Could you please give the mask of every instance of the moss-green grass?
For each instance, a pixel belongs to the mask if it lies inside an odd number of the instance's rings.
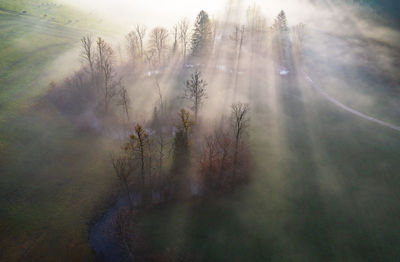
[[[100,19],[93,16],[77,10],[74,8],[67,5],[56,0],[0,0],[0,10],[6,12],[12,13],[20,15],[27,17],[35,17],[47,22],[52,22],[69,26],[89,29],[93,29],[99,25]]]
[[[116,184],[116,180],[108,164],[109,141],[94,133],[85,133],[80,131],[48,101],[43,97],[51,80],[60,80],[64,68],[52,68],[56,66],[64,67],[63,63],[53,63],[60,57],[78,44],[83,31],[71,25],[66,26],[63,21],[68,17],[80,17],[78,12],[68,11],[50,11],[59,18],[54,21],[42,18],[40,13],[33,12],[36,3],[50,1],[0,1],[0,89],[0,261],[85,261],[93,259],[92,252],[87,240],[90,220],[99,213],[98,208],[108,199]],[[27,14],[21,14],[21,8],[27,10]]]
[[[78,42],[82,32],[54,24],[48,24],[35,18],[27,18],[12,14],[0,12],[0,58],[0,84],[1,88],[0,97],[0,109],[1,107],[0,119],[15,113],[15,110],[23,104],[29,105],[32,100],[28,99],[40,93],[46,86],[49,78],[42,77],[41,73],[58,57]]]
[[[0,260],[7,261],[17,261],[21,260],[36,261],[85,261],[92,258],[91,249],[87,241],[90,220],[98,213],[97,208],[106,200],[117,181],[113,175],[108,164],[108,142],[95,134],[84,134],[74,129],[71,123],[44,101],[40,108],[21,113],[6,125],[0,128],[2,137],[7,143],[1,154],[2,158],[0,165],[1,174],[0,181],[1,194],[0,209],[0,241],[2,250]]]

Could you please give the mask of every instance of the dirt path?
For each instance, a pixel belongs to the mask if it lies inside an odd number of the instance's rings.
[[[400,132],[400,126],[397,126],[392,124],[375,118],[367,115],[347,106],[343,104],[328,94],[316,85],[312,79],[306,74],[304,74],[308,82],[310,82],[311,86],[323,96],[328,100],[337,106],[350,113],[362,118],[378,124],[392,129]]]

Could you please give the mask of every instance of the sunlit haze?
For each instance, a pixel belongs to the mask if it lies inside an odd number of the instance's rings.
[[[0,0],[0,261],[107,261],[164,262],[241,261],[400,261],[400,1],[388,0]]]
[[[161,24],[170,26],[176,22],[177,18],[186,17],[193,19],[200,10],[205,10],[213,17],[219,17],[223,15],[226,10],[226,6],[230,3],[240,7],[242,17],[248,5],[253,4],[260,5],[268,16],[272,17],[282,9],[286,10],[291,17],[297,20],[304,18],[313,11],[308,4],[308,0],[279,0],[281,1],[269,0],[262,1],[258,0],[216,0],[174,0],[170,1],[160,0],[115,0],[111,1],[107,0],[58,0],[66,4],[71,5],[87,12],[93,12],[101,15],[109,20],[128,27],[136,23],[140,23],[153,26]]]

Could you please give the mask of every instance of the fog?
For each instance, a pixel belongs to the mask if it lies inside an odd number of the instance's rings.
[[[273,0],[264,1],[254,0],[206,0],[202,1],[192,0],[174,0],[170,1],[156,0],[151,1],[141,0],[117,0],[113,1],[101,0],[59,0],[65,4],[70,5],[81,10],[99,15],[119,25],[128,27],[138,23],[154,26],[158,25],[171,26],[176,23],[177,18],[187,17],[193,20],[200,10],[206,10],[211,17],[221,17],[227,9],[234,7],[238,9],[239,17],[234,17],[238,22],[244,18],[245,11],[248,6],[254,4],[261,6],[265,14],[272,20],[280,10],[285,10],[291,18],[293,23],[299,22],[302,19],[309,16],[315,12],[308,0],[298,0],[294,1],[286,0],[277,1]]]
[[[175,23],[177,18],[186,17],[195,17],[200,10],[204,9],[210,12],[210,14],[217,15],[223,6],[223,1],[216,1],[210,0],[198,1],[192,0],[188,1],[182,0],[165,1],[161,0],[150,1],[142,0],[135,1],[125,0],[117,0],[113,1],[101,0],[86,0],[82,1],[78,0],[65,0],[64,3],[75,7],[84,11],[97,14],[115,23],[128,27],[138,23],[153,26],[162,25],[171,26]]]
[[[107,156],[116,153],[125,144],[135,124],[141,124],[152,133],[160,109],[164,118],[160,125],[168,131],[168,158],[172,162],[180,109],[185,108],[193,118],[195,108],[183,93],[188,81],[197,70],[206,83],[206,95],[200,106],[199,119],[194,126],[192,149],[193,165],[188,173],[197,185],[204,181],[197,177],[206,136],[231,126],[232,104],[239,102],[249,104],[249,125],[244,138],[249,150],[249,182],[227,194],[219,194],[188,204],[173,203],[159,209],[151,207],[143,212],[144,232],[150,231],[150,237],[160,238],[156,245],[167,250],[178,241],[172,252],[182,252],[192,249],[210,256],[211,260],[266,261],[268,257],[280,261],[340,260],[360,261],[398,258],[399,209],[400,131],[400,31],[390,20],[377,11],[351,1],[275,0],[256,1],[248,0],[114,0],[58,0],[63,3],[105,20],[113,30],[76,31],[97,40],[100,36],[110,45],[112,69],[110,82],[103,83],[103,64],[94,75],[82,54],[82,45],[78,38],[66,52],[55,57],[41,72],[40,81],[55,81],[54,88],[42,93],[44,106],[39,113],[50,119],[44,112],[50,111],[61,124],[48,133],[62,132],[66,125],[70,131],[56,143],[60,148],[57,157],[63,158],[63,148],[73,140],[73,149],[88,148],[69,155],[72,160],[88,154],[107,173],[97,181],[97,169],[80,164],[92,174],[76,187],[79,192],[87,192],[85,185],[95,182],[101,185],[97,195],[103,194],[113,172]],[[213,39],[205,54],[196,55],[190,46],[195,19],[201,10],[208,12],[213,28]],[[183,50],[181,41],[173,51],[173,26],[186,17],[190,24],[188,49]],[[146,26],[147,31],[141,56],[136,42],[132,53],[126,36],[138,25]],[[149,35],[155,27],[163,27],[168,34],[164,47],[156,48]],[[110,86],[119,88],[110,101],[110,111],[104,110],[104,94],[96,89]],[[126,88],[129,103],[129,116],[125,116],[120,100],[121,88]],[[282,9],[289,28],[281,36],[277,17]],[[27,143],[24,147],[25,152],[36,152],[35,143]],[[169,162],[160,174],[174,174]],[[22,38],[15,41],[22,46],[28,44]],[[98,153],[90,149],[94,145],[101,145]],[[61,168],[56,163],[49,173]],[[46,139],[44,135],[41,142],[46,149]],[[242,27],[242,42],[237,38]],[[87,199],[96,198],[88,193]],[[75,183],[68,177],[68,183]]]

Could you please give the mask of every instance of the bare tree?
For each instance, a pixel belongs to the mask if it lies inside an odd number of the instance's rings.
[[[159,81],[157,77],[153,79],[155,80],[155,84],[158,97],[159,97],[158,106],[159,107],[155,106],[154,113],[153,121],[154,127],[156,131],[155,142],[157,147],[158,159],[158,168],[159,174],[161,174],[163,166],[163,162],[165,155],[165,147],[166,147],[168,143],[164,133],[163,126],[164,119],[165,113],[165,108],[162,91],[161,92],[161,87]]]
[[[180,123],[181,124],[180,129],[183,130],[186,135],[188,135],[190,132],[192,125],[193,127],[193,122],[190,117],[190,113],[184,109],[181,109],[179,113]]]
[[[206,136],[201,154],[200,171],[203,176],[203,180],[205,185],[207,189],[217,189],[218,191],[223,190],[227,188],[232,184],[228,183],[233,181],[228,180],[232,178],[230,175],[233,170],[232,158],[230,153],[233,148],[232,138],[222,125],[219,125],[215,130],[213,134]]]
[[[159,81],[157,77],[155,77],[155,83],[157,91],[157,94],[159,98],[159,104],[161,117],[163,117],[163,116],[165,112],[165,107],[162,93],[161,88]]]
[[[156,54],[156,50],[152,49],[151,49],[147,51],[146,51],[144,55],[145,55],[145,58],[148,66],[150,70],[153,70],[156,66],[157,61],[154,60],[156,60],[155,56]]]
[[[128,33],[126,37],[127,44],[127,48],[128,52],[129,53],[133,64],[135,63],[137,57],[140,53],[140,47],[139,38],[136,32],[137,31],[132,31]]]
[[[182,54],[185,59],[188,48],[188,44],[190,40],[189,29],[189,22],[187,18],[183,18],[179,23],[179,38],[181,42]]]
[[[81,40],[82,47],[81,48],[81,55],[82,59],[86,62],[89,68],[91,76],[93,79],[94,73],[95,51],[93,45],[93,41],[91,36],[89,35],[85,35]]]
[[[112,99],[117,93],[117,87],[119,84],[119,82],[115,81],[115,76],[116,76],[113,65],[114,54],[112,49],[102,38],[98,38],[97,43],[97,69],[100,74],[102,82],[101,89],[103,97],[104,108],[106,113],[108,112],[109,106]]]
[[[175,56],[178,49],[178,24],[177,24],[173,26],[171,32],[173,36],[174,41],[173,44],[171,52],[172,50],[172,56]]]
[[[175,134],[173,148],[173,157],[171,173],[171,178],[178,184],[179,191],[183,192],[188,193],[188,182],[190,179],[187,172],[190,165],[191,160],[190,139],[190,133],[191,127],[193,123],[190,117],[189,112],[182,108],[179,113],[179,123],[177,126],[178,130]]]
[[[168,147],[168,142],[165,136],[164,132],[161,127],[158,131],[156,139],[156,142],[158,146],[158,164],[159,174],[161,174],[163,167],[164,164],[163,164],[166,153],[165,152],[167,145]]]
[[[231,158],[229,157],[229,153],[231,149],[232,144],[232,140],[226,131],[222,130],[218,130],[220,131],[216,131],[216,135],[215,135],[218,147],[219,159],[219,176],[218,180],[220,181],[221,185],[224,185],[225,180],[224,173],[228,170],[230,169],[231,164]]]
[[[138,147],[140,154],[140,165],[141,169],[142,185],[144,189],[145,183],[145,161],[146,147],[147,143],[148,135],[145,130],[144,130],[140,124],[137,124],[135,127],[135,134],[137,138],[138,142]]]
[[[214,188],[218,182],[216,176],[217,172],[215,171],[217,170],[218,146],[216,137],[214,135],[210,135],[205,137],[204,146],[200,162],[201,169],[203,173],[204,177],[204,182],[208,188]]]
[[[148,185],[151,184],[151,176],[147,177],[147,174],[146,170],[151,170],[151,165],[150,167],[151,161],[150,139],[149,135],[143,127],[139,124],[137,124],[134,129],[134,133],[130,135],[129,140],[125,147],[125,151],[126,151],[130,158],[131,163],[133,163],[139,167],[140,183],[140,189],[142,192],[142,198],[143,204],[146,204],[149,199],[148,197],[149,189]],[[148,167],[146,163],[150,164]]]
[[[197,122],[199,109],[203,101],[206,97],[206,89],[207,83],[201,77],[201,73],[197,70],[195,73],[191,75],[191,79],[186,81],[186,86],[184,98],[185,98],[189,100],[193,103],[193,108],[195,115],[195,122]]]
[[[232,124],[234,135],[234,155],[233,160],[234,168],[233,173],[235,177],[238,161],[239,147],[241,138],[245,130],[248,126],[249,118],[248,119],[248,114],[250,109],[248,104],[244,104],[239,102],[238,103],[234,103],[231,108],[232,108]]]
[[[121,105],[126,116],[127,121],[128,123],[130,119],[129,114],[129,110],[131,102],[128,92],[125,86],[121,84],[121,86],[119,90],[120,101],[120,105]]]
[[[151,31],[149,43],[151,49],[153,49],[157,54],[158,60],[158,64],[161,64],[161,62],[163,55],[165,48],[166,50],[167,44],[168,34],[168,30],[162,27],[156,27]]]
[[[128,160],[125,156],[115,156],[111,155],[111,160],[114,170],[122,185],[125,189],[128,196],[129,204],[131,211],[133,208],[133,202],[130,195],[129,184],[128,180],[131,173],[131,170],[129,165]]]
[[[136,27],[135,29],[138,41],[139,51],[140,58],[142,59],[144,55],[144,40],[147,30],[146,26],[142,25],[136,25]]]

